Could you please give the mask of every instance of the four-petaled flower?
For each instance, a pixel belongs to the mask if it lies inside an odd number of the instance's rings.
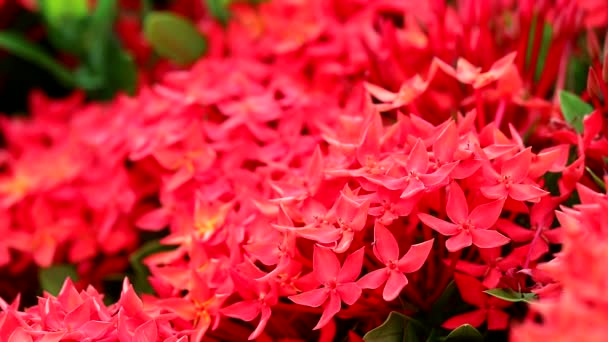
[[[399,258],[399,246],[397,241],[387,228],[380,223],[376,223],[374,233],[375,237],[373,249],[374,254],[386,267],[370,272],[356,282],[363,289],[369,288],[374,289],[386,283],[383,293],[384,300],[391,301],[397,298],[403,288],[408,284],[408,280],[404,273],[411,273],[420,269],[427,258],[433,245],[433,239],[418,244],[412,245],[408,251],[403,257]]]
[[[325,304],[324,310],[318,323],[314,328],[315,330],[324,327],[340,310],[342,301],[349,305],[353,304],[358,300],[361,295],[362,291],[355,281],[361,271],[364,254],[364,248],[361,248],[348,256],[341,268],[338,258],[331,250],[315,245],[313,255],[313,271],[316,278],[323,286],[323,287],[288,297],[295,303],[312,307],[318,307]]]
[[[431,228],[442,234],[450,237],[446,242],[447,249],[451,252],[458,251],[473,244],[481,248],[489,248],[501,246],[511,241],[506,237],[494,230],[489,229],[495,224],[499,217],[504,203],[504,199],[500,199],[484,204],[479,205],[469,213],[466,197],[458,184],[454,181],[450,186],[447,203],[446,212],[452,223],[440,219],[425,213],[419,213],[418,216],[422,222]]]

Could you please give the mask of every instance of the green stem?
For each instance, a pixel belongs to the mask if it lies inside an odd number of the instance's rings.
[[[65,67],[57,62],[52,58],[41,48],[33,44],[22,36],[16,33],[8,32],[0,32],[0,48],[5,49],[13,54],[30,62],[50,72],[55,78],[68,87],[75,87],[75,81],[71,72]]]

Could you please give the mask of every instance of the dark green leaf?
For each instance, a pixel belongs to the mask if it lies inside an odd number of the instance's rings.
[[[595,183],[604,191],[606,190],[606,185],[602,179],[597,175],[587,166],[586,169],[590,174]]]
[[[60,264],[62,265],[57,265],[46,268],[40,268],[38,275],[40,284],[42,289],[47,292],[51,294],[56,296],[59,292],[65,281],[68,276],[74,281],[78,281],[78,275],[74,266],[66,264]]]
[[[590,105],[582,100],[581,98],[574,94],[564,90],[561,90],[559,94],[560,100],[560,105],[562,113],[566,121],[580,134],[583,130],[583,120],[584,116],[593,112],[594,108]]]
[[[59,81],[66,86],[71,87],[75,86],[74,79],[70,71],[62,65],[58,63],[39,47],[29,41],[19,34],[4,31],[6,32],[0,32],[0,48],[4,49],[15,55],[28,61],[48,71]]]
[[[211,15],[225,25],[229,21],[231,14],[229,8],[229,6],[232,1],[230,0],[206,0],[206,5]]]
[[[536,294],[532,293],[523,293],[515,291],[511,289],[502,289],[496,288],[498,289],[493,289],[485,290],[484,292],[498,298],[511,302],[524,302],[529,303],[533,302],[536,298]]]
[[[535,80],[539,81],[542,74],[547,56],[551,43],[553,33],[553,29],[549,23],[545,23],[543,27],[542,39],[539,53],[535,71]]]
[[[375,328],[364,335],[363,340],[367,342],[400,342],[404,341],[405,332],[406,324],[406,316],[400,313],[396,312],[391,312],[385,322],[381,325]]]
[[[437,326],[446,320],[446,316],[449,316],[449,313],[446,313],[447,309],[453,306],[449,305],[450,299],[458,293],[457,288],[453,280],[446,287],[439,298],[433,305],[431,309],[430,318],[432,325]]]
[[[402,341],[405,342],[418,342],[424,340],[423,336],[420,331],[422,329],[419,329],[416,325],[411,323],[412,322],[407,322],[405,328],[404,336],[403,337]]]
[[[170,59],[176,63],[182,65],[190,64],[197,60],[206,50],[207,46],[205,39],[192,23],[184,18],[168,12],[155,11],[150,13],[145,19],[144,30],[145,36],[159,55]]]
[[[174,246],[162,245],[159,240],[153,240],[147,242],[129,256],[129,260],[132,268],[135,274],[135,278],[133,280],[134,289],[139,293],[145,292],[146,293],[153,293],[153,290],[149,283],[147,278],[149,274],[148,268],[143,264],[143,260],[148,256],[152,254],[173,249],[175,248]]]
[[[470,342],[483,341],[483,337],[479,331],[474,327],[468,324],[464,324],[450,332],[446,338],[444,342],[455,342],[459,341],[466,342]]]
[[[567,68],[566,87],[575,93],[582,93],[586,89],[587,85],[587,79],[589,71],[590,63],[589,61],[581,57],[577,57],[573,56],[569,60]]]

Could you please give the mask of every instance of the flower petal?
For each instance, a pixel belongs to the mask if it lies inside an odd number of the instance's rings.
[[[337,276],[337,281],[340,283],[346,283],[355,281],[361,271],[363,265],[364,253],[364,247],[361,248],[349,255],[344,262],[344,263]]]
[[[495,184],[497,185],[485,186],[481,187],[480,190],[484,196],[485,197],[489,199],[497,199],[506,197],[509,193],[507,189],[504,184]]]
[[[508,328],[509,315],[501,310],[493,309],[489,309],[487,313],[487,320],[488,330],[504,330]]]
[[[409,155],[407,160],[406,167],[408,171],[412,171],[423,174],[427,172],[429,160],[428,151],[427,151],[423,141],[421,139],[417,139],[417,140]]]
[[[428,226],[434,230],[444,235],[449,236],[457,234],[459,230],[457,225],[445,221],[430,215],[423,213],[419,213],[418,216],[421,221]]]
[[[320,288],[287,297],[292,301],[297,304],[313,307],[318,307],[322,305],[326,301],[329,294],[328,289],[324,288]]]
[[[524,201],[537,202],[541,197],[549,194],[549,192],[543,190],[535,186],[528,184],[513,184],[509,189],[509,194],[512,199],[519,201]]]
[[[250,321],[254,319],[259,315],[260,309],[257,300],[248,300],[246,301],[238,302],[226,307],[221,310],[222,314],[229,317],[236,318],[246,321]]]
[[[469,324],[474,327],[478,327],[482,325],[486,318],[485,310],[479,309],[469,312],[465,313],[452,317],[442,324],[442,327],[448,329],[455,329],[464,324]]]
[[[469,216],[469,219],[475,228],[486,229],[492,227],[497,221],[500,215],[503,208],[504,203],[504,199],[499,199],[494,201],[477,206],[471,213]]]
[[[532,155],[531,148],[527,148],[509,159],[505,161],[501,168],[501,175],[510,177],[511,181],[514,183],[518,183],[522,181],[527,175],[531,164]]]
[[[361,296],[362,292],[361,288],[355,283],[353,282],[351,283],[341,284],[336,288],[341,298],[346,304],[350,305],[354,304]]]
[[[411,273],[416,271],[420,269],[426,260],[433,246],[434,239],[430,239],[430,240],[417,244],[411,246],[407,253],[397,262],[400,271],[404,273]]]
[[[267,305],[263,305],[261,309],[261,316],[258,324],[255,330],[252,332],[248,338],[249,340],[253,340],[257,338],[261,335],[265,328],[269,319],[270,319],[272,311],[271,310]]]
[[[466,198],[460,186],[456,182],[452,182],[449,189],[449,193],[447,197],[447,205],[446,212],[451,221],[458,224],[463,222],[467,219],[469,215],[469,211]]]
[[[313,330],[317,330],[323,327],[340,311],[341,307],[341,302],[340,298],[337,293],[331,293],[329,300],[326,305],[319,321]]]
[[[383,292],[383,299],[388,302],[393,300],[398,297],[402,290],[408,283],[406,276],[402,273],[398,271],[391,271],[390,273]]]
[[[338,275],[340,268],[340,263],[336,255],[331,250],[315,245],[313,255],[313,271],[317,280],[321,283],[326,283],[336,278]]]
[[[451,252],[455,252],[467,247],[471,246],[472,242],[472,238],[470,233],[463,231],[458,234],[453,236],[446,241],[446,248]]]
[[[399,247],[397,242],[395,238],[388,229],[381,224],[377,222],[374,228],[374,243],[373,250],[374,254],[382,263],[386,264],[390,261],[396,261],[399,257]]]
[[[484,293],[486,289],[479,280],[471,276],[459,273],[454,273],[454,280],[459,290],[461,296],[463,300],[467,303],[481,308],[485,306],[487,297],[489,296]]]
[[[494,230],[473,229],[471,232],[473,244],[480,248],[491,248],[501,246],[509,243],[510,239],[507,237]]]
[[[358,286],[363,289],[375,289],[381,286],[385,282],[387,281],[388,277],[388,268],[381,268],[366,274],[356,282]]]

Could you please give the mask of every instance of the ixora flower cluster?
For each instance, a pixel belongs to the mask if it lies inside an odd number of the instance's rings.
[[[608,155],[608,47],[600,48],[608,19],[608,8],[603,1],[459,1],[454,6],[442,1],[270,1],[256,7],[234,4],[231,20],[225,28],[202,16],[197,26],[213,38],[208,55],[186,70],[159,71],[160,82],[141,85],[135,97],[120,96],[107,103],[84,103],[80,93],[60,101],[32,93],[30,118],[1,119],[4,142],[0,188],[2,288],[12,296],[29,269],[67,263],[75,265],[80,281],[67,280],[57,296],[46,293],[30,308],[20,308],[19,297],[0,302],[0,341],[216,341],[377,340],[438,341],[462,338],[530,340],[601,341],[607,333],[608,305],[603,297],[608,287],[608,223],[603,214],[608,208],[605,186]],[[117,302],[107,305],[101,292],[105,277],[126,271],[129,256],[148,233],[162,234],[165,248],[144,258],[155,295],[137,294],[127,279]]]

